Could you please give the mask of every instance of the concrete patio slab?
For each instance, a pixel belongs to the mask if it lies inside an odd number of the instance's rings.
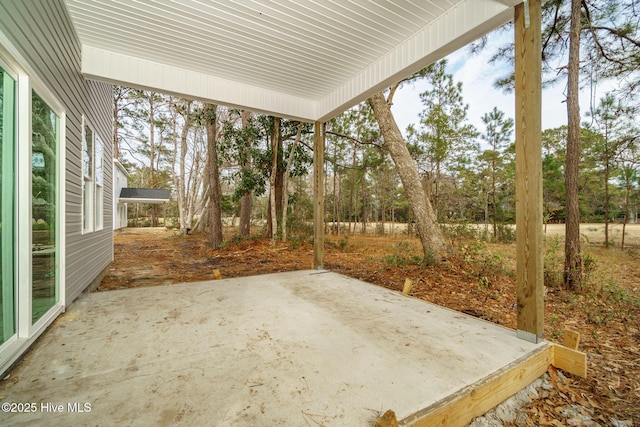
[[[0,388],[0,401],[28,404],[36,411],[18,413],[0,412],[0,425],[89,425],[328,426],[374,426],[376,415],[393,408],[399,420],[448,397],[536,351],[547,344],[533,344],[516,338],[515,331],[331,272],[310,270],[204,282],[86,294],[69,308],[44,335]]]

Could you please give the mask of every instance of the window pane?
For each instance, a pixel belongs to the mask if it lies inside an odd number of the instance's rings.
[[[100,139],[96,136],[95,143],[95,157],[96,183],[103,186],[103,145]]]
[[[83,172],[85,177],[92,178],[93,170],[93,133],[89,127],[85,126],[84,130],[83,147]]]
[[[0,67],[0,203],[0,273],[1,281],[0,304],[0,345],[15,334],[15,292],[14,269],[14,196],[15,132],[15,81]]]
[[[95,192],[95,202],[94,206],[95,212],[95,228],[98,230],[103,228],[103,169],[103,145],[100,139],[96,135],[95,142],[95,179],[96,183]]]
[[[57,152],[59,132],[59,119],[50,108],[36,93],[32,91],[32,319],[34,323],[56,304],[58,297],[57,286],[57,249],[56,244],[57,222],[57,192],[58,188],[57,175]]]
[[[83,195],[83,231],[86,232],[92,231],[93,221],[92,211],[93,201],[93,183],[85,178],[82,185]]]
[[[100,185],[96,185],[96,202],[95,206],[96,212],[96,229],[103,229],[103,187]]]
[[[83,225],[83,232],[89,232],[93,231],[95,218],[94,217],[94,172],[95,168],[94,163],[94,135],[90,127],[85,124],[83,130],[83,140],[82,144],[83,148],[82,155],[83,180],[82,187],[83,192],[82,199]]]

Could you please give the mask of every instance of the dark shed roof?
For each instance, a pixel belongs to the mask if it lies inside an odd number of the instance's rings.
[[[170,199],[170,190],[162,189],[136,188],[122,188],[120,194],[120,199],[130,202],[157,203],[168,202]]]

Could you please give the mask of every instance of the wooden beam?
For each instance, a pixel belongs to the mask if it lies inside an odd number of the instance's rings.
[[[314,253],[313,268],[318,269],[322,269],[324,260],[324,162],[325,136],[325,124],[320,122],[315,122],[314,137]]]
[[[557,344],[552,344],[553,354],[553,366],[569,373],[585,378],[587,377],[587,365],[586,354],[582,352]]]
[[[532,354],[528,355],[490,376],[404,419],[399,422],[400,426],[424,427],[431,426],[466,426],[476,417],[481,416],[521,390],[543,375],[551,365],[577,376],[586,377],[587,373],[586,354],[557,344],[548,344]]]
[[[515,113],[516,135],[516,230],[517,322],[518,336],[529,341],[538,342],[544,339],[544,321],[543,300],[544,294],[543,271],[542,157],[541,142],[541,0],[528,0],[529,22],[525,22],[525,3],[515,6],[515,89],[516,109]]]
[[[452,396],[402,420],[399,424],[403,426],[423,427],[440,426],[454,427],[459,426],[466,426],[476,417],[482,415],[516,393],[523,389],[545,373],[553,360],[553,353],[552,346],[545,346],[537,352],[513,363],[495,374],[458,392]]]
[[[568,348],[575,350],[577,350],[578,347],[580,342],[580,333],[575,331],[570,330],[566,330],[564,331],[563,340],[563,345]]]

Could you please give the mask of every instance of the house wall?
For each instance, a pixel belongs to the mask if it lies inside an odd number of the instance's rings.
[[[62,106],[66,119],[66,149],[61,167],[65,167],[65,234],[66,240],[64,301],[67,306],[88,286],[95,280],[112,260],[112,161],[111,133],[112,85],[86,80],[81,76],[81,47],[63,0],[1,0],[0,5],[0,42],[8,40],[8,46],[3,46],[30,76],[40,81]],[[81,211],[82,193],[81,159],[83,114],[104,143],[104,225],[101,230],[83,235]]]

